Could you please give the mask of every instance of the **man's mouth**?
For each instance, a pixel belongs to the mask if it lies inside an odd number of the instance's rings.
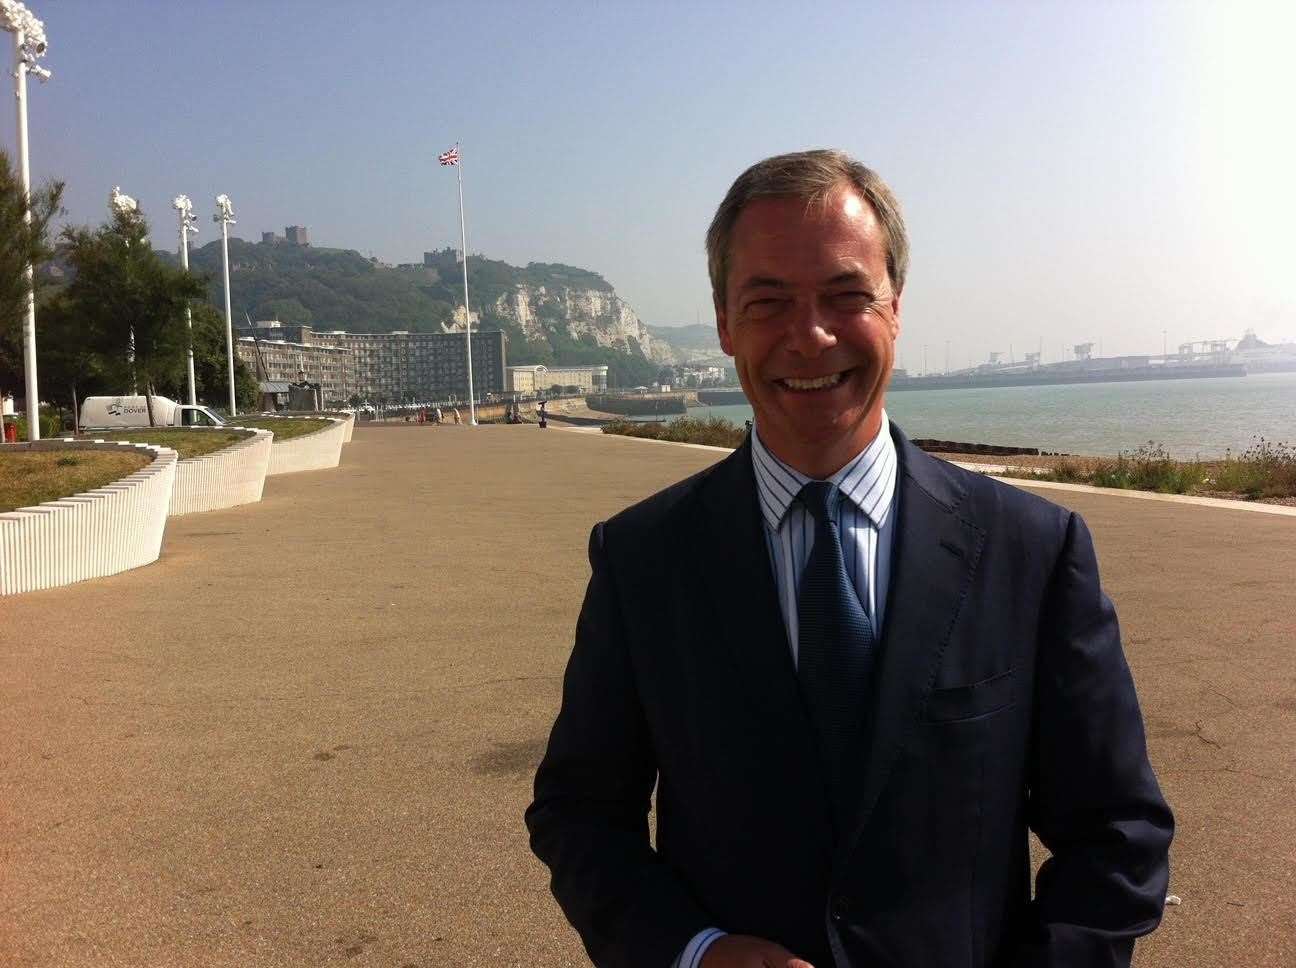
[[[830,389],[838,385],[848,376],[851,371],[847,370],[823,376],[810,378],[797,378],[789,377],[777,379],[774,382],[784,389],[796,392],[809,392]]]

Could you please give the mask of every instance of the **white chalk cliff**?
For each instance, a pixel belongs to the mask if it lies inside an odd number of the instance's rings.
[[[663,363],[676,363],[676,353],[667,343],[652,336],[632,308],[612,291],[584,288],[534,286],[518,284],[496,298],[485,312],[488,319],[510,320],[529,342],[549,343],[551,334],[561,332],[574,341],[591,341],[598,346],[628,353],[642,353],[646,358]],[[446,331],[462,331],[464,327],[463,311],[460,307],[455,310],[453,321],[442,325]],[[478,313],[473,313],[473,324],[479,325]]]

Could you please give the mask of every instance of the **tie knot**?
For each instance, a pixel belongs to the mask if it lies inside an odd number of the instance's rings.
[[[822,481],[811,481],[803,486],[798,495],[798,499],[810,514],[820,523],[835,523],[837,507],[842,496],[840,489],[834,483]]]

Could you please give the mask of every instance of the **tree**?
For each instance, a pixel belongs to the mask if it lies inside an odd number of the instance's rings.
[[[42,304],[40,316],[41,336],[41,379],[42,396],[59,406],[68,405],[79,427],[79,401],[111,385],[105,379],[100,355],[82,327],[75,308],[64,292]]]
[[[97,229],[69,227],[62,234],[68,248],[67,261],[76,274],[65,295],[89,349],[95,354],[103,377],[119,388],[143,386],[151,426],[153,422],[152,397],[160,386],[171,388],[185,380],[188,333],[184,320],[185,306],[204,295],[205,285],[197,276],[163,262],[149,244],[147,222],[137,209],[115,208],[109,221]]]
[[[282,322],[298,324],[308,324],[312,322],[314,314],[302,304],[300,300],[294,297],[273,299],[258,304],[256,308],[259,319],[276,319]]]
[[[0,149],[0,385],[18,379],[22,368],[22,345],[21,324],[24,317],[30,290],[26,276],[26,266],[40,266],[54,254],[49,242],[49,229],[52,220],[62,213],[61,200],[64,187],[63,182],[51,181],[31,194],[31,223],[24,222],[25,200],[19,179],[11,168],[8,155]]]
[[[193,340],[195,363],[196,397],[210,406],[225,408],[228,404],[228,360],[225,339],[225,321],[222,313],[208,303],[195,303],[192,308]],[[254,371],[235,354],[235,394],[239,411],[260,410],[258,383]],[[187,374],[183,386],[175,386],[175,398],[180,399],[181,392],[187,395]]]
[[[241,360],[236,357],[235,362],[235,381],[236,401],[241,412],[255,412],[261,410],[260,395],[258,383],[251,369]]]

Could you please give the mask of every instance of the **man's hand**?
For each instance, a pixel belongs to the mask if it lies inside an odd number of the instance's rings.
[[[739,935],[725,935],[711,944],[702,960],[700,968],[814,968],[810,963],[797,957],[778,944],[758,937]]]

